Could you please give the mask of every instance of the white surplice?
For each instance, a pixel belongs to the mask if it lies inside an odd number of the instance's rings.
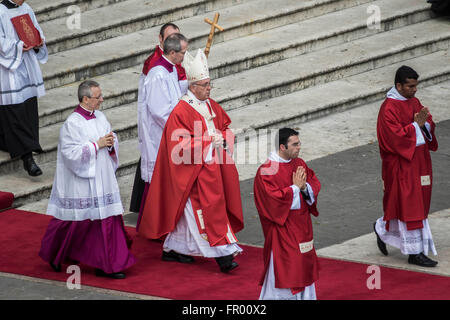
[[[118,155],[119,147],[117,138],[115,134],[114,152],[109,153],[108,148],[97,149],[96,141],[111,132],[111,127],[103,113],[97,110],[95,114],[96,118],[87,120],[77,112],[72,113],[65,122],[60,132],[57,155],[57,163],[53,186],[48,206],[47,213],[61,220],[74,221],[106,219],[111,216],[122,215],[123,209],[119,189],[115,174],[119,163]]]
[[[23,53],[23,43],[19,38],[10,19],[28,13],[34,25],[39,32],[42,39],[45,41],[44,35],[30,6],[26,2],[17,8],[11,9],[6,8],[4,5],[0,5],[0,105],[20,104],[32,97],[40,97],[44,95],[45,91],[42,73],[38,63],[46,63],[48,59],[48,51],[45,44],[40,48],[38,54],[32,49]]]
[[[162,134],[165,124],[171,112],[183,94],[181,90],[176,67],[163,56],[172,67],[172,72],[169,72],[164,66],[158,65],[152,68],[147,75],[142,85],[142,88],[138,95],[138,132],[139,150],[141,154],[141,177],[144,181],[149,183],[151,180]]]

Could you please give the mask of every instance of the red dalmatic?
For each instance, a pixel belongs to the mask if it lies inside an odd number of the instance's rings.
[[[301,158],[293,159],[288,163],[280,163],[269,160],[258,169],[254,182],[254,199],[260,218],[265,238],[264,249],[264,271],[260,279],[260,285],[262,285],[269,265],[271,250],[274,258],[275,288],[289,288],[294,292],[302,291],[318,279],[319,263],[313,244],[313,231],[311,219],[311,214],[318,217],[318,212],[316,206],[317,198],[321,185],[313,170],[309,169],[305,162]],[[316,201],[310,206],[301,194],[301,207],[297,210],[291,210],[292,203],[294,195],[291,187],[293,174],[299,166],[305,167],[307,174],[307,181],[311,186]]]
[[[201,209],[205,229],[210,246],[223,245],[231,242],[227,236],[230,227],[235,234],[243,228],[243,216],[238,174],[234,163],[226,151],[221,148],[213,150],[216,156],[224,157],[224,164],[205,162],[204,157],[211,144],[204,118],[186,102],[182,100],[175,107],[167,120],[163,133],[155,166],[147,197],[145,203],[138,233],[149,239],[158,239],[173,231],[183,213],[188,198],[190,196],[194,212]],[[232,149],[234,142],[234,136],[228,128],[231,121],[223,109],[214,101],[210,99],[211,107],[216,116],[213,120],[217,131],[220,131],[227,140],[228,147]]]
[[[377,134],[382,164],[382,177],[384,184],[383,208],[385,221],[396,219],[406,223],[408,230],[423,228],[422,221],[427,218],[430,206],[433,178],[430,151],[436,151],[438,147],[437,139],[434,133],[435,125],[430,114],[427,121],[431,128],[430,133],[432,140],[424,139],[426,144],[416,147],[416,133],[414,125],[414,114],[419,112],[423,107],[418,99],[414,98],[403,101],[388,98],[382,105],[378,114],[377,129]]]

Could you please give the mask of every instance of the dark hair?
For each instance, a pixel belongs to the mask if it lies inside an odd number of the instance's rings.
[[[164,24],[160,29],[160,33],[159,33],[162,39],[163,37],[164,39],[164,34],[165,30],[169,27],[171,27],[175,29],[180,30],[178,26],[173,23],[169,23],[171,22]]]
[[[173,50],[176,52],[180,52],[182,49],[181,42],[183,41],[187,43],[190,41],[183,35],[179,33],[174,33],[165,39],[163,46],[163,51],[165,55],[167,55]]]
[[[290,137],[293,136],[298,136],[299,134],[300,133],[295,130],[290,128],[280,128],[276,136],[275,142],[277,143],[277,147],[279,150],[280,145],[284,145],[287,149],[287,144]]]
[[[84,96],[91,98],[92,93],[91,88],[94,87],[100,87],[99,83],[95,82],[97,81],[90,80],[86,80],[81,83],[78,88],[78,97],[80,104],[82,101]]]
[[[395,80],[395,81],[394,85],[398,84],[396,83],[405,84],[407,81],[407,79],[413,79],[417,80],[419,77],[418,73],[410,67],[408,66],[403,65],[396,71]]]

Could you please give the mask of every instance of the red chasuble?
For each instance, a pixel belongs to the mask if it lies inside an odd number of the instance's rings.
[[[150,239],[158,239],[173,231],[183,213],[188,197],[190,197],[194,211],[202,210],[202,220],[203,226],[199,232],[205,231],[211,246],[223,245],[231,242],[229,228],[235,233],[243,229],[243,217],[238,174],[234,163],[226,151],[220,148],[220,154],[215,148],[214,152],[216,156],[225,158],[224,164],[205,162],[205,155],[211,143],[204,118],[187,103],[182,100],[175,106],[167,121],[163,133],[153,174],[143,211],[138,234]],[[231,120],[219,104],[210,99],[211,106],[216,116],[213,120],[217,131],[221,132],[226,139],[228,147],[232,149],[234,142],[234,136],[228,128]]]
[[[269,160],[258,169],[254,182],[254,198],[261,222],[265,238],[264,249],[264,271],[260,279],[260,285],[263,285],[265,275],[268,269],[271,251],[273,251],[273,258],[276,288],[289,288],[294,292],[302,291],[318,279],[319,263],[313,244],[313,231],[311,219],[311,214],[318,217],[318,212],[316,206],[317,198],[321,185],[313,170],[309,169],[305,162],[301,158],[293,159],[288,163],[277,163]],[[292,176],[299,166],[305,167],[307,175],[307,181],[313,190],[314,196],[316,200],[312,206],[308,205],[301,194],[301,207],[297,210],[290,210],[294,195],[291,187],[292,183]]]
[[[153,53],[148,57],[144,63],[143,69],[142,72],[146,76],[152,67],[153,68],[158,60],[160,59],[163,54],[163,52],[160,47],[161,46],[157,45]],[[179,81],[183,80],[187,80],[185,69],[179,64],[176,65],[176,67],[178,75],[178,79]]]
[[[432,142],[425,138],[425,144],[420,146],[416,147],[416,131],[413,125],[415,113],[419,112],[423,107],[418,99],[414,98],[404,101],[387,98],[382,105],[379,112],[377,124],[377,134],[382,164],[382,177],[384,184],[383,208],[385,221],[396,219],[406,223],[408,230],[423,228],[422,221],[427,218],[430,206],[433,179],[430,151],[436,151],[438,147],[437,139],[434,133],[435,125],[430,114],[427,121],[431,127]]]

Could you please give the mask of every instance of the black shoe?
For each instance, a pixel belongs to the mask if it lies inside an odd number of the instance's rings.
[[[114,279],[125,279],[125,277],[126,277],[124,273],[120,272],[113,273],[109,274],[104,272],[103,270],[99,269],[95,269],[95,275],[99,277],[106,277]]]
[[[35,162],[32,156],[28,157],[23,159],[23,163],[25,171],[27,171],[30,176],[37,176],[42,175],[42,171],[41,170]]]
[[[222,273],[227,273],[236,268],[239,266],[237,262],[233,261],[233,255],[227,255],[229,256],[225,256],[216,258],[215,259],[218,264]]]
[[[376,221],[373,225],[373,228],[377,238],[377,245],[382,254],[386,256],[388,255],[388,251],[387,250],[386,245],[381,239],[376,231],[375,225],[376,227]]]
[[[51,262],[49,263],[52,268],[55,272],[61,272],[61,264],[56,265]]]
[[[192,263],[196,260],[193,257],[186,255],[178,253],[172,250],[169,252],[167,252],[163,250],[162,256],[162,260],[165,261],[174,261],[182,263]]]
[[[408,262],[409,264],[413,264],[425,267],[434,267],[439,263],[436,261],[432,260],[426,256],[422,253],[414,255],[409,255]]]

